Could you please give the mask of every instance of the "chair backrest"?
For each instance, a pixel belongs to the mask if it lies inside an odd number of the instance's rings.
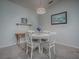
[[[52,42],[50,41],[55,41],[56,37],[55,39],[56,36],[56,32],[46,31],[42,31],[45,33],[49,35],[49,41]]]
[[[56,32],[50,32],[49,35],[49,42],[51,43],[55,43],[56,39]]]
[[[25,34],[25,38],[27,43],[30,42],[32,41],[29,39],[29,33],[27,31]]]
[[[32,33],[36,32],[35,31],[29,30],[29,31],[25,33],[26,42],[28,43],[32,43]]]
[[[46,31],[46,30],[42,32],[46,34],[49,35],[45,38],[48,39],[49,42],[55,42],[56,38],[55,39],[56,35],[56,32]]]

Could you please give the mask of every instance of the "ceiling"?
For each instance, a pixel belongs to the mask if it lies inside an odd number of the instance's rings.
[[[45,8],[48,8],[50,6],[48,5],[49,1],[52,1],[52,0],[40,0],[42,1],[38,0],[8,0],[14,3],[18,4],[24,7],[34,9],[34,10],[40,7],[40,3],[41,1],[41,5]],[[53,1],[53,4],[55,1],[56,1],[58,0],[54,0]]]

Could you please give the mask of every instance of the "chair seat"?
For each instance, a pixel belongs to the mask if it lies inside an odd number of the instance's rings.
[[[40,40],[46,42],[48,39],[42,39]]]
[[[56,46],[55,45],[55,43],[53,42],[45,42],[41,43],[42,47],[49,48]]]
[[[39,41],[39,39],[32,39],[33,42],[38,43]]]
[[[33,47],[34,48],[39,46],[39,43],[31,43],[29,42],[27,43],[28,47]]]

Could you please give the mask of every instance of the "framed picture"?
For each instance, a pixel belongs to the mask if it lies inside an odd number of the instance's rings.
[[[67,24],[67,11],[63,12],[57,14],[51,15],[51,23],[52,25],[63,24]]]
[[[23,24],[27,24],[27,18],[21,18],[21,23]]]

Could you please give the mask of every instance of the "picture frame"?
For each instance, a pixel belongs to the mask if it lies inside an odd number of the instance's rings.
[[[21,23],[23,24],[27,24],[27,18],[21,18]]]
[[[67,24],[67,11],[65,11],[63,12],[51,15],[51,25],[63,24]]]

